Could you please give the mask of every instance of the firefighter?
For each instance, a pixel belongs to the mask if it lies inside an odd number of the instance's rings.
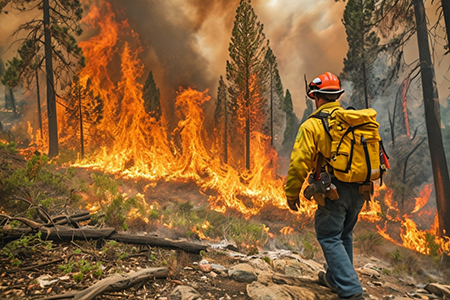
[[[355,183],[345,183],[338,180],[331,173],[331,181],[337,189],[338,196],[331,200],[327,193],[322,199],[315,214],[315,225],[316,237],[323,251],[327,264],[326,272],[318,272],[318,283],[327,287],[333,292],[337,292],[339,299],[364,299],[362,287],[353,265],[353,230],[364,202],[364,196],[359,193],[359,185]],[[318,167],[323,171],[327,161],[330,157],[331,140],[319,118],[309,118],[300,126],[292,152],[290,164],[285,187],[285,192],[289,208],[294,211],[298,211],[300,204],[299,196],[304,182],[310,172],[314,173]],[[342,109],[340,103],[336,102],[344,92],[337,77],[329,71],[315,78],[309,85],[307,93],[310,98],[314,99],[316,106],[316,114],[320,112],[329,113],[336,109]],[[311,183],[309,178],[306,182]]]

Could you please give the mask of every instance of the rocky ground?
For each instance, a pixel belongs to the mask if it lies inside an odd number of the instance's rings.
[[[335,299],[336,295],[328,289],[317,284],[317,273],[323,269],[323,259],[307,259],[288,250],[268,251],[249,256],[229,249],[235,249],[226,243],[210,244],[207,249],[199,254],[192,254],[179,250],[121,244],[114,241],[48,243],[30,239],[27,244],[18,245],[13,251],[15,256],[21,260],[20,267],[12,266],[11,260],[6,257],[0,258],[0,299],[9,299],[88,299],[244,299],[266,300],[273,299]],[[374,256],[356,255],[355,265],[365,291],[365,297],[372,299],[401,299],[406,298],[429,299],[449,299],[450,287],[443,282],[438,272],[433,273],[427,269],[436,270],[425,261],[417,261],[423,273],[414,276],[396,272],[395,267]],[[125,290],[104,292],[96,298],[76,298],[63,296],[91,288],[106,278],[119,274],[123,276],[150,268],[168,271],[158,278],[151,278],[136,283]]]
[[[227,241],[217,242],[201,241],[198,236],[192,235],[191,242],[204,245],[204,250],[190,253],[175,247],[156,247],[149,245],[123,244],[111,239],[72,239],[62,242],[44,240],[36,231],[6,244],[5,239],[12,227],[11,217],[16,215],[17,206],[7,207],[0,203],[2,218],[0,234],[0,299],[156,299],[160,300],[225,299],[251,299],[260,300],[283,299],[334,299],[337,295],[317,284],[317,273],[323,269],[324,259],[313,236],[312,223],[301,223],[297,217],[285,210],[268,208],[260,213],[259,220],[270,227],[272,232],[276,233],[289,224],[299,233],[309,233],[310,237],[306,239],[298,237],[297,241],[303,241],[302,246],[294,241],[294,233],[287,233],[283,238],[285,243],[275,243],[276,236],[261,245],[259,251],[251,251]],[[446,255],[425,256],[406,249],[384,240],[363,222],[358,222],[355,232],[355,266],[365,291],[366,298],[375,299],[450,299],[450,258]],[[75,175],[70,177],[44,175],[40,183],[30,181],[18,189],[32,201],[44,192],[51,201],[63,199],[64,211],[77,212],[78,205],[69,206],[61,196],[74,195],[69,193],[55,193],[63,188],[60,183],[84,179],[87,187],[86,197],[94,203],[99,197],[93,187],[91,171],[73,170]],[[143,193],[146,201],[157,201],[163,206],[163,201],[172,206],[180,199],[196,203],[208,198],[194,185],[163,183],[145,189],[146,182],[123,181],[119,189],[130,194]],[[11,188],[16,188],[14,178],[14,170],[21,168],[35,175],[35,169],[26,167],[28,163],[20,156],[0,149],[0,178],[9,183]],[[137,237],[146,231],[164,238],[177,239],[186,237],[187,227],[169,228],[161,224],[133,231],[131,227],[127,232]],[[69,170],[61,170],[58,165],[56,170],[66,175]],[[39,226],[42,233],[50,227],[44,227],[41,222]],[[32,202],[35,208],[45,203]],[[14,226],[31,227],[36,225],[23,226],[16,221]],[[96,228],[106,225],[97,221]],[[221,217],[223,222],[233,220]],[[22,201],[26,208],[28,204]]]

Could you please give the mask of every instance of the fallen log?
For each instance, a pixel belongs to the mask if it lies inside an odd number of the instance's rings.
[[[63,241],[82,240],[91,240],[104,239],[113,240],[124,243],[143,245],[148,245],[154,247],[177,249],[192,253],[198,253],[201,251],[206,251],[207,245],[181,240],[173,240],[165,238],[153,236],[129,234],[125,233],[119,233],[113,228],[94,229],[88,228],[52,227],[54,228],[39,228],[41,235],[41,239],[46,240],[59,240]],[[36,232],[38,231],[27,228],[18,228],[12,229],[8,228],[8,230],[3,230],[4,235],[2,238],[2,242],[8,242],[13,240],[20,239],[23,235]]]
[[[154,278],[166,278],[169,272],[168,268],[149,268],[126,274],[115,274],[112,276],[104,279],[84,290],[77,292],[73,292],[65,294],[52,296],[41,299],[42,300],[47,300],[68,299],[72,298],[76,300],[91,300],[104,293],[121,291],[129,288],[139,283],[150,280]]]

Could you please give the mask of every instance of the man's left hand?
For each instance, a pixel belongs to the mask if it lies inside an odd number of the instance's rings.
[[[299,197],[300,196],[294,197],[287,196],[287,203],[290,209],[294,211],[298,211],[298,207],[300,206],[300,202]]]

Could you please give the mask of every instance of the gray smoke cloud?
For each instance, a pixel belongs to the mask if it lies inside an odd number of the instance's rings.
[[[161,90],[163,107],[169,116],[174,114],[173,104],[179,87],[191,87],[201,90],[210,89],[209,93],[215,100],[219,77],[224,76],[230,38],[236,11],[240,0],[108,0],[112,5],[119,21],[127,20],[133,30],[139,34],[144,50],[139,56],[145,66],[145,75],[139,80],[143,83],[149,71],[153,72],[156,83]],[[252,0],[252,5],[259,20],[264,26],[264,32],[277,59],[279,69],[284,88],[290,90],[296,114],[301,116],[305,107],[303,74],[310,80],[324,72],[329,71],[337,75],[341,72],[348,47],[346,39],[345,29],[341,21],[346,3],[332,0]],[[6,15],[0,13],[0,45],[6,49],[13,40],[7,38],[24,20],[39,15],[41,11],[24,13],[11,11]],[[441,99],[447,99],[449,84],[445,77],[448,71],[448,54],[447,59],[438,61],[436,72]],[[417,58],[417,44],[413,37],[410,43],[410,56]],[[428,7],[427,12],[431,19],[436,13],[436,8],[427,3]],[[12,48],[3,56],[4,62],[15,54]],[[214,101],[210,101],[206,108],[208,114],[214,110]],[[99,2],[102,0],[85,0],[85,10],[89,10],[89,2]],[[81,36],[81,40],[87,40],[92,32],[86,29],[86,34]]]
[[[224,76],[231,33],[239,0],[224,1],[182,0],[161,1],[153,0],[111,0],[114,9],[118,12],[118,19],[128,19],[132,29],[139,34],[145,50],[140,56],[147,72],[152,70],[157,84],[161,89],[163,105],[169,115],[173,114],[173,100],[179,87],[185,88],[189,86],[201,90],[210,89],[209,94],[215,99],[220,75]],[[340,21],[344,5],[330,0],[312,1],[254,0],[252,4],[260,22],[264,25],[264,31],[276,56],[284,87],[289,89],[293,97],[295,111],[300,116],[304,108],[304,89],[303,74],[307,74],[309,80],[328,70],[339,75],[347,48],[344,28]],[[214,104],[211,100],[206,109],[212,112]]]

